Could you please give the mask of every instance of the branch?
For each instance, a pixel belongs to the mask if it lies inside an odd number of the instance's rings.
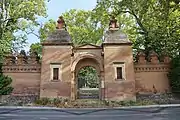
[[[147,31],[141,22],[141,21],[134,12],[135,11],[130,12],[130,14],[132,14],[135,18],[138,24],[141,28],[147,35],[148,32]]]
[[[138,17],[134,12],[133,10],[129,11],[130,10],[121,10],[123,11],[119,10],[118,10],[115,8],[117,12],[118,13],[115,13],[116,16],[120,14],[121,13],[128,13],[134,16],[136,20],[136,21],[140,27],[144,32],[146,35],[148,33],[146,29],[141,22],[141,21]]]
[[[29,35],[29,34],[33,34],[34,35],[38,38],[40,38],[40,36],[32,31],[29,32],[27,31],[24,32]]]

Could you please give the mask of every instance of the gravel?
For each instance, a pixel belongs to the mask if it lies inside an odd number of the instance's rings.
[[[147,100],[152,101],[158,104],[180,104],[180,95],[175,94],[177,95],[170,93],[162,94],[156,93],[158,94],[141,94],[137,95],[137,101]]]
[[[1,101],[0,99],[1,105],[13,106],[17,106],[30,105],[36,100],[40,97],[36,95],[29,95],[27,96],[5,96],[1,97]]]

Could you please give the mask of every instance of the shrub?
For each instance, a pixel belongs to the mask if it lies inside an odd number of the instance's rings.
[[[152,105],[156,104],[154,101],[150,100],[140,100],[142,101],[137,101],[134,105],[140,106],[145,105]]]
[[[171,89],[172,87],[172,92],[180,92],[180,55],[178,56],[173,59],[172,58],[171,64],[171,68],[168,76],[170,81]]]
[[[105,106],[109,106],[110,104],[111,103],[107,100],[104,100],[104,102]]]
[[[10,94],[13,90],[13,88],[9,85],[12,83],[12,79],[10,77],[6,76],[1,73],[0,74],[0,95],[6,95]]]
[[[51,101],[53,101],[53,105],[57,107],[58,107],[63,104],[63,99],[61,98],[55,98]]]
[[[42,98],[37,100],[36,99],[35,104],[40,105],[46,105],[51,104],[51,100],[48,98]]]

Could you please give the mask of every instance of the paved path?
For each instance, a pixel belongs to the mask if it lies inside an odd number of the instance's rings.
[[[125,108],[105,109],[65,109],[47,108],[30,108],[10,107],[0,107],[0,120],[180,120],[180,107],[176,106],[177,107],[153,107],[147,108],[149,107],[141,108]]]

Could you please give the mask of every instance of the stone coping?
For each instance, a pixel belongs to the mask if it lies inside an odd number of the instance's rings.
[[[40,73],[41,71],[41,66],[39,65],[3,65],[2,67],[2,71],[5,73],[33,73],[31,72],[36,73]]]
[[[53,42],[45,42],[41,44],[44,46],[59,46],[63,45],[64,46],[68,45],[69,47],[69,45],[72,46],[73,44],[74,43],[64,42],[55,42],[51,41]]]
[[[135,64],[134,66],[135,72],[163,72],[164,71],[168,72],[169,70],[169,65],[167,64]]]
[[[103,46],[114,45],[126,46],[124,45],[129,46],[133,45],[132,44],[131,42],[125,42],[119,43],[115,43],[111,42],[113,43],[105,42],[101,45]]]

